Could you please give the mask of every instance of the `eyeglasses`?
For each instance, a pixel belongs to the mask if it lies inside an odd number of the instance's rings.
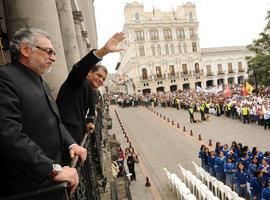
[[[56,53],[54,50],[50,49],[47,49],[37,46],[33,46],[47,53],[49,56],[54,55],[55,57]]]

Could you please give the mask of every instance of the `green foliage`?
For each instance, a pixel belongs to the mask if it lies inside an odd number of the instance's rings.
[[[264,30],[264,32],[260,33],[259,37],[257,39],[253,40],[252,44],[248,45],[247,48],[251,51],[255,52],[257,56],[253,57],[248,57],[246,58],[248,62],[248,71],[253,71],[253,75],[249,77],[249,81],[254,84],[254,73],[255,75],[256,73],[257,77],[258,84],[262,85],[266,85],[269,86],[270,84],[270,10],[268,10],[266,20],[267,20],[267,24]]]
[[[253,83],[254,85],[254,74],[255,72],[257,76],[257,80],[260,85],[265,85],[269,86],[270,84],[270,55],[257,54],[255,57],[248,59],[248,61],[249,71],[253,70],[253,75],[249,77],[249,82]]]

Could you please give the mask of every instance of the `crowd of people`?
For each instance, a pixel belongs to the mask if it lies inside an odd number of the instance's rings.
[[[247,198],[249,194],[247,191],[250,191],[250,195],[251,199],[261,200],[270,199],[270,151],[263,152],[259,151],[258,147],[254,147],[250,150],[248,146],[244,146],[240,143],[233,141],[230,146],[227,144],[222,144],[219,142],[217,142],[215,148],[211,149],[204,145],[202,145],[199,151],[199,157],[201,160],[201,165],[204,170],[208,172],[212,176],[216,177],[218,180],[223,182],[234,190],[242,197]]]
[[[197,122],[194,118],[194,112],[200,112],[201,116],[200,121],[205,121],[206,117],[205,114],[212,114],[218,116],[224,115],[232,119],[237,119],[241,122],[246,124],[255,123],[264,127],[264,129],[270,129],[270,87],[261,86],[258,95],[254,93],[246,95],[243,94],[243,85],[233,85],[229,97],[224,91],[217,93],[211,93],[193,90],[180,90],[176,92],[159,92],[154,94],[138,95],[131,95],[115,94],[110,96],[111,100],[123,107],[142,105],[150,106],[171,107],[188,110],[190,117],[190,123]]]

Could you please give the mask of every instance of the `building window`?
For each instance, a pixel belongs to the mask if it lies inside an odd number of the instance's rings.
[[[136,32],[135,30],[136,36],[136,40],[139,41],[144,41],[144,32],[141,30],[137,30]]]
[[[161,68],[162,67],[158,66],[156,68],[156,74],[157,78],[161,78],[162,77]]]
[[[187,64],[182,64],[182,70],[183,74],[188,74],[187,68]]]
[[[175,53],[174,48],[174,44],[172,42],[170,46],[171,50],[171,53],[174,54]]]
[[[151,40],[158,40],[159,38],[158,31],[156,30],[150,30],[150,36]]]
[[[155,48],[155,46],[153,45],[151,45],[152,54],[153,56],[156,55]]]
[[[238,71],[240,72],[244,72],[243,65],[242,67],[242,62],[238,62]]]
[[[192,50],[193,52],[197,52],[197,43],[196,42],[192,42]]]
[[[168,54],[169,54],[169,49],[168,44],[165,44],[165,53]]]
[[[171,29],[165,29],[164,32],[164,39],[172,39],[172,36]]]
[[[193,15],[191,11],[189,14],[189,19],[193,19]]]
[[[194,29],[189,29],[190,33],[190,38],[192,39],[196,38],[195,37]]]
[[[224,74],[222,68],[222,64],[217,64],[218,71],[218,75]]]
[[[142,45],[140,45],[139,48],[139,56],[145,56],[144,46]]]
[[[157,46],[157,51],[158,55],[161,55],[161,48],[159,44]]]
[[[233,73],[232,64],[233,63],[228,63],[228,73]]]
[[[143,68],[142,71],[142,79],[144,80],[148,79],[147,71],[146,68]]]
[[[181,53],[182,53],[182,47],[180,42],[178,45],[178,52]]]
[[[211,67],[211,65],[206,65],[207,72],[207,76],[212,76]]]
[[[200,72],[199,65],[198,63],[195,63],[195,73],[199,73]]]
[[[187,46],[185,42],[183,45],[184,53],[187,53]]]
[[[169,68],[169,75],[170,77],[174,77],[175,76],[175,72],[174,65],[170,65]]]
[[[182,28],[177,28],[176,31],[177,39],[184,39],[185,37],[184,29]]]
[[[135,20],[138,21],[139,21],[139,14],[137,13],[135,13]]]

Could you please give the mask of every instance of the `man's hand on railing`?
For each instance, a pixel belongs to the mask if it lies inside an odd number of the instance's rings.
[[[95,128],[95,125],[92,123],[90,122],[86,124],[86,129],[87,133],[93,133]]]
[[[67,181],[70,188],[70,192],[73,193],[77,187],[79,183],[79,177],[76,169],[75,168],[71,168],[67,166],[64,166],[60,173],[53,178],[53,181],[58,182],[62,182]]]
[[[78,155],[80,157],[81,163],[84,163],[85,159],[86,161],[87,154],[87,150],[84,148],[76,144],[74,145],[70,148],[70,152],[68,153],[70,153],[70,157],[73,158],[74,158],[75,155]]]

